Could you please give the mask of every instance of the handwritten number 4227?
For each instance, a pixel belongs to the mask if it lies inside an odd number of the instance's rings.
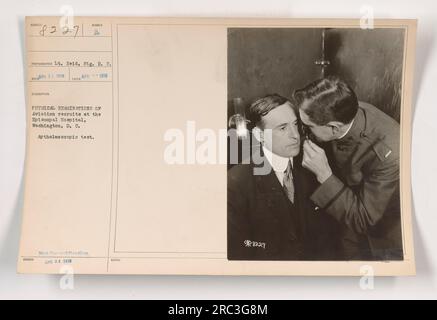
[[[58,29],[56,25],[49,26],[45,25],[44,24],[39,32],[39,34],[42,36],[46,36],[47,34],[51,34],[56,33]],[[74,37],[76,37],[78,33],[79,29],[79,25],[74,25],[72,30],[67,26],[60,28],[59,28],[62,32],[63,36],[64,35],[70,32],[74,33]]]

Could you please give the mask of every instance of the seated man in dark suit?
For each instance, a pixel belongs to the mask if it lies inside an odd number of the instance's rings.
[[[308,199],[317,184],[313,175],[301,166],[300,151],[301,147],[297,112],[291,102],[285,98],[275,94],[257,100],[248,108],[246,115],[252,127],[252,133],[260,143],[258,150],[252,150],[252,157],[248,164],[239,164],[228,170],[228,260],[338,260],[337,233],[337,223],[327,215],[321,215]],[[256,170],[266,167],[270,170]],[[255,158],[263,161],[253,161]]]

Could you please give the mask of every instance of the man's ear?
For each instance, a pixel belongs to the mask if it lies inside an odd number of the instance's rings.
[[[263,144],[264,140],[264,135],[263,130],[262,130],[257,126],[255,126],[252,130],[252,132],[256,139],[262,144]]]
[[[337,121],[332,121],[325,125],[331,127],[333,135],[335,136],[339,134],[344,126],[344,123]]]

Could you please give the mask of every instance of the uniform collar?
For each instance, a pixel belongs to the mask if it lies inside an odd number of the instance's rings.
[[[358,140],[363,136],[365,129],[366,125],[366,121],[364,113],[364,111],[359,106],[357,113],[355,117],[352,121],[351,125],[345,135],[344,134],[341,138],[337,139],[337,143],[341,144],[350,142],[354,140]]]
[[[355,120],[356,119],[352,119],[351,123],[349,124],[348,128],[344,134],[338,138],[339,140],[346,136],[347,134],[350,130]]]

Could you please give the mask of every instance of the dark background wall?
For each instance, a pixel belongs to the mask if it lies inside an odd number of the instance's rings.
[[[232,99],[238,97],[243,98],[245,104],[249,104],[256,98],[271,93],[278,93],[285,96],[290,97],[293,91],[321,77],[321,67],[315,65],[315,61],[321,59],[321,39],[322,29],[294,29],[272,28],[265,29],[243,28],[228,29],[228,114],[233,115]],[[404,35],[403,29],[378,29],[372,30],[350,29],[328,29],[326,33],[326,57],[331,63],[325,73],[329,75],[338,75],[349,83],[356,92],[360,100],[371,103],[399,121],[401,96],[401,89]]]
[[[376,29],[372,30],[352,29],[331,29],[326,31],[326,55],[331,64],[327,69],[327,74],[337,75],[344,79],[354,90],[360,100],[373,104],[398,121],[400,117],[401,93],[403,61],[404,35],[404,29]]]
[[[261,28],[238,28],[236,29],[228,29],[228,114],[232,116],[233,112],[232,98],[242,97],[245,104],[249,104],[255,99],[270,93],[277,93],[290,98],[293,91],[320,77],[320,68],[313,63],[321,56],[321,29],[305,29]]]

